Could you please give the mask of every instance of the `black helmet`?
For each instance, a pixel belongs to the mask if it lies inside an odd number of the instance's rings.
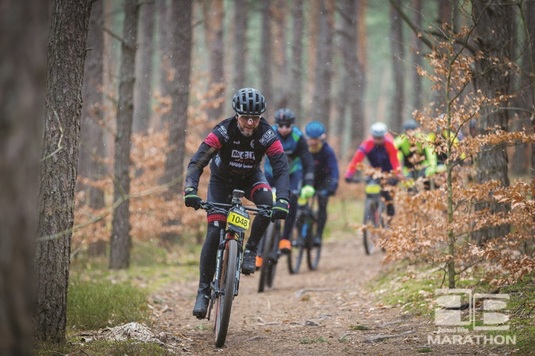
[[[261,115],[266,109],[266,103],[265,99],[261,93],[257,90],[252,88],[242,88],[235,93],[232,100],[232,106],[236,113],[240,115]]]
[[[292,124],[294,123],[296,118],[295,113],[291,110],[287,108],[283,108],[278,110],[277,110],[275,114],[275,123],[277,124],[284,123],[288,123]]]
[[[402,127],[404,131],[413,130],[415,130],[419,128],[419,126],[418,122],[413,119],[410,119],[405,122],[404,122]]]

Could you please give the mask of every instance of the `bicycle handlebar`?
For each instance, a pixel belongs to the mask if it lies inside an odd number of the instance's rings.
[[[226,214],[230,208],[238,204],[220,203],[216,202],[212,202],[201,200],[201,209],[207,210],[211,208],[215,209],[217,211],[223,212]],[[246,210],[254,214],[254,215],[258,215],[266,217],[270,217],[272,208],[271,206],[265,206],[255,207],[251,206],[239,205]]]

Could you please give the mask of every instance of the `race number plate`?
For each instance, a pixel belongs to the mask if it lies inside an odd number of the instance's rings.
[[[232,211],[228,213],[227,222],[227,223],[235,226],[244,230],[248,230],[250,224],[250,220],[249,218],[236,213]]]
[[[377,184],[369,184],[365,186],[365,192],[368,194],[379,194],[381,191],[381,185]]]

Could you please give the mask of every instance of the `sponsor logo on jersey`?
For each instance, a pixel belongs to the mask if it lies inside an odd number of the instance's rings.
[[[259,141],[261,145],[265,146],[273,140],[274,137],[275,139],[275,133],[271,130],[269,130],[265,132]]]
[[[231,157],[235,159],[249,160],[253,160],[255,159],[255,155],[253,151],[246,151],[232,150]]]

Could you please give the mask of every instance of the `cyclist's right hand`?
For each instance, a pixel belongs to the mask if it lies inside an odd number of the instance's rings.
[[[192,187],[186,187],[184,191],[184,200],[185,204],[187,207],[191,207],[197,210],[201,207],[201,199],[197,194],[197,189]]]
[[[278,219],[285,219],[289,212],[289,204],[287,200],[283,199],[277,199],[275,204],[272,209],[271,216],[271,220],[272,222]]]

